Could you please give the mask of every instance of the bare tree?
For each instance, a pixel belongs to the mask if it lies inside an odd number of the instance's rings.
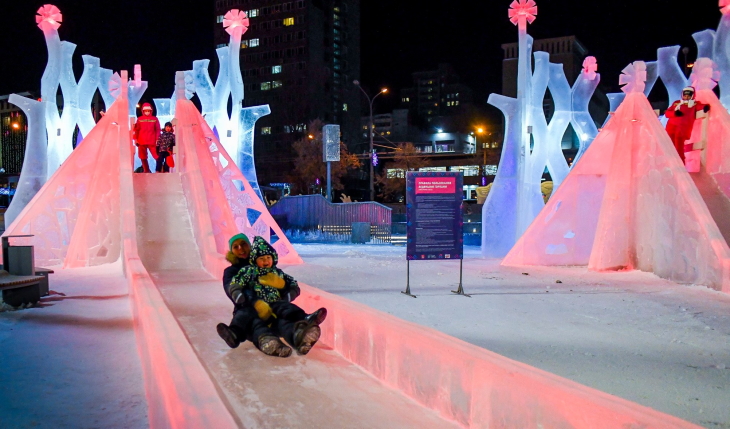
[[[395,149],[394,160],[388,164],[384,172],[376,177],[376,183],[379,187],[380,191],[379,195],[384,199],[389,200],[405,194],[405,173],[409,171],[417,171],[421,168],[429,166],[430,162],[426,157],[418,151],[413,143],[399,143]],[[387,170],[391,170],[390,175]]]
[[[318,178],[323,185],[326,181],[326,163],[322,161],[322,128],[324,124],[318,119],[309,123],[308,134],[293,143],[295,155],[295,164],[294,171],[289,181],[295,185],[295,193],[308,193],[311,186]],[[332,190],[343,190],[341,178],[346,174],[347,170],[359,168],[361,164],[358,158],[348,152],[344,144],[340,141],[340,162],[333,162],[331,166],[331,176]]]

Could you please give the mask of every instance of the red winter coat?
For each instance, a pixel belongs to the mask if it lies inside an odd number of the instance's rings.
[[[676,149],[682,160],[684,160],[684,146],[686,141],[690,139],[693,127],[696,117],[696,113],[703,110],[705,104],[695,101],[694,106],[689,107],[687,103],[682,103],[682,100],[677,100],[666,110],[665,115],[668,119],[666,130],[672,140]],[[678,117],[675,112],[678,105],[682,104],[679,109],[683,115]]]
[[[138,117],[134,127],[134,138],[139,145],[146,145],[155,146],[160,135],[161,129],[158,119],[154,116],[143,116]]]

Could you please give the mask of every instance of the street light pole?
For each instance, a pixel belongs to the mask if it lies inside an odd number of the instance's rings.
[[[374,177],[373,154],[373,102],[378,96],[387,92],[387,88],[381,89],[376,95],[371,98],[360,85],[359,80],[354,80],[353,84],[359,88],[366,97],[369,103],[369,167],[369,183],[370,201],[374,201]]]

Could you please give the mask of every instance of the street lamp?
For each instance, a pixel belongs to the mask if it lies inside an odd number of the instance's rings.
[[[487,173],[485,171],[487,159],[487,154],[486,149],[484,146],[485,142],[482,142],[483,163],[482,167],[483,173]],[[478,137],[479,135],[484,133],[485,131],[483,127],[478,127],[476,130],[475,139],[475,143],[477,147],[479,146],[478,141]],[[487,174],[482,174],[485,175]]]
[[[359,80],[354,80],[353,84],[357,86],[367,98],[369,103],[369,157],[370,161],[369,172],[369,181],[370,201],[374,201],[374,181],[373,150],[373,102],[381,94],[387,93],[388,89],[383,87],[376,95],[371,98],[360,85]]]

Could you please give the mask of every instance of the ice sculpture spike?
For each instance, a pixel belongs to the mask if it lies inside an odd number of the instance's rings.
[[[239,59],[241,36],[248,27],[248,19],[244,12],[234,9],[224,16],[223,26],[230,35],[229,45],[216,50],[219,63],[219,74],[214,85],[208,71],[209,60],[194,61],[192,72],[195,90],[201,102],[203,116],[211,129],[215,130],[220,142],[236,163],[247,179],[249,183],[263,202],[263,197],[260,191],[255,169],[253,151],[255,121],[271,112],[268,105],[242,108],[243,92],[243,84]],[[229,117],[227,108],[230,95],[233,107]]]
[[[28,119],[28,130],[23,164],[15,194],[4,216],[6,230],[47,181],[47,161],[46,157],[47,139],[45,125],[45,108],[43,103],[14,94],[10,94],[9,101],[23,110]]]
[[[578,137],[580,144],[579,149],[573,162],[573,166],[575,166],[598,134],[598,130],[594,121],[589,112],[589,106],[590,100],[600,82],[600,75],[597,71],[597,62],[595,57],[589,56],[584,60],[583,69],[573,86],[571,90],[571,124]]]

